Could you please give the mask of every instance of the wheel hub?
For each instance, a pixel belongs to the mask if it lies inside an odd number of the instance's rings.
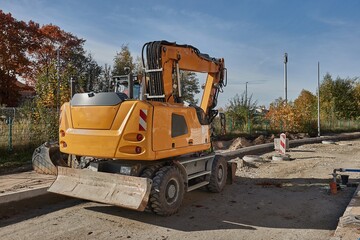
[[[172,186],[169,186],[168,190],[168,194],[169,198],[174,198],[174,197],[176,193],[176,187],[174,185],[170,185]]]
[[[166,190],[166,199],[168,203],[168,204],[172,204],[172,203],[176,202],[176,201],[178,197],[178,192],[179,184],[176,180],[172,179],[168,182],[168,184]]]
[[[217,175],[219,181],[221,181],[223,177],[224,172],[223,171],[222,167],[220,166],[219,165],[218,174],[217,173],[218,177]]]

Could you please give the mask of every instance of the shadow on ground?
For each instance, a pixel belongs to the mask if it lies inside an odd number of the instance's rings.
[[[223,192],[217,194],[199,190],[186,194],[181,208],[178,214],[168,217],[163,217],[144,212],[137,212],[112,206],[101,205],[87,206],[86,210],[93,211],[129,219],[151,225],[188,232],[227,229],[242,229],[255,230],[259,227],[274,228],[335,230],[338,222],[350,200],[356,188],[350,187],[341,191],[336,195],[330,195],[328,191],[329,179],[302,178],[296,179],[257,179],[237,177],[235,183],[227,186]]]
[[[74,206],[83,202],[83,200],[79,200],[56,194],[49,193],[44,195],[32,198],[10,203],[0,204],[0,228],[23,221],[53,212],[61,210],[69,207]]]

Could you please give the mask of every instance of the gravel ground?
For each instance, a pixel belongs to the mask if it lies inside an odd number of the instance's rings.
[[[339,218],[343,213],[353,194],[355,187],[347,187],[343,189],[336,195],[330,195],[328,188],[331,176],[329,175],[334,168],[360,168],[360,140],[345,142],[353,145],[348,146],[316,144],[304,145],[293,149],[290,153],[292,161],[271,161],[267,159],[276,153],[270,153],[263,155],[264,161],[250,163],[239,160],[235,183],[227,186],[222,193],[216,194],[198,190],[186,194],[182,207],[178,214],[170,217],[160,217],[149,213],[133,211],[97,203],[73,199],[51,194],[45,196],[7,205],[0,205],[0,239],[160,239],[207,239],[246,239],[250,240],[261,239],[329,239],[333,234]],[[350,182],[359,182],[360,174],[350,174]]]

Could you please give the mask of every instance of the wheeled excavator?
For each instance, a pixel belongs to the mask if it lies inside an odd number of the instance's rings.
[[[168,216],[178,212],[185,193],[203,187],[212,192],[220,192],[233,176],[235,164],[229,164],[223,156],[215,154],[212,150],[210,125],[217,113],[215,109],[218,96],[227,82],[227,73],[223,59],[213,58],[190,45],[181,45],[164,41],[147,42],[142,49],[142,59],[144,67],[144,76],[141,82],[142,90],[142,98],[133,98],[132,88],[127,89],[130,93],[118,92],[86,93],[75,94],[72,99],[61,107],[59,133],[60,151],[69,155],[68,167],[58,166],[57,178],[48,191],[69,196],[123,207],[140,211],[149,210],[159,215]],[[182,100],[180,70],[207,73],[200,106],[190,105]]]

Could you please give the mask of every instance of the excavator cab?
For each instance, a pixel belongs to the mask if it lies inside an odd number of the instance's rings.
[[[114,87],[114,92],[117,93],[121,93],[126,94],[127,98],[130,99],[138,99],[138,100],[142,99],[141,92],[141,76],[136,76],[131,73],[130,69],[126,67],[126,75],[122,75],[114,76],[112,78],[112,83]]]

